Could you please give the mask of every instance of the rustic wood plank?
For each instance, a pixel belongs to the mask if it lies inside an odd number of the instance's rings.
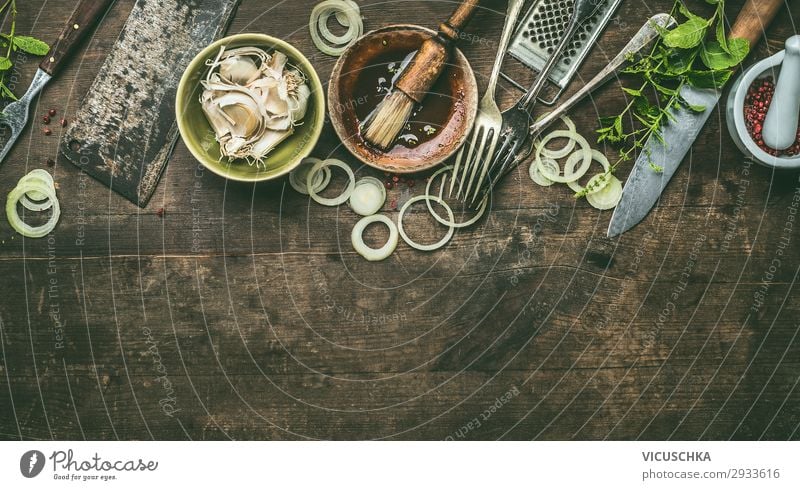
[[[385,263],[365,263],[352,252],[348,236],[355,219],[349,212],[311,205],[282,182],[252,186],[229,183],[199,169],[184,146],[179,144],[149,207],[141,211],[59,158],[54,169],[64,214],[51,240],[22,240],[0,219],[0,414],[0,439],[522,439],[799,439],[800,365],[797,226],[788,228],[799,176],[747,165],[733,146],[718,109],[699,138],[691,159],[680,167],[657,210],[642,225],[616,241],[604,238],[610,214],[597,212],[559,188],[533,188],[521,169],[498,189],[490,216],[473,229],[459,232],[444,251],[426,255],[403,246]],[[125,21],[134,1],[119,0],[82,54],[46,90],[33,109],[35,115],[53,106],[69,116],[78,106]],[[244,0],[229,32],[264,31],[296,43],[326,80],[335,60],[315,51],[306,32],[311,0],[266,4]],[[643,24],[645,15],[668,8],[670,3],[628,0],[578,75],[587,80]],[[396,1],[375,4],[362,2],[367,30],[402,21],[432,26],[451,12],[454,2]],[[45,137],[33,123],[0,170],[0,193],[8,192],[20,176],[57,155],[58,137]],[[470,27],[476,41],[462,46],[484,87],[505,3],[487,0]],[[20,32],[45,37],[58,32],[69,13],[68,2],[33,0],[21,7]],[[618,110],[625,102],[615,81],[572,112],[582,133],[592,134],[598,116]],[[794,33],[789,15],[782,15],[770,31],[770,45],[757,48],[758,57],[781,47],[782,39]],[[408,225],[433,241],[441,230],[416,211],[408,216]],[[327,126],[317,152],[350,160]],[[34,73],[36,59],[20,59],[15,90],[20,94]],[[507,105],[516,94],[505,86],[500,96]],[[744,2],[730,1],[729,13]],[[359,175],[383,175],[361,168]]]

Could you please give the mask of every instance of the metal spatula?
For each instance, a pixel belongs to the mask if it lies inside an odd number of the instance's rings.
[[[66,26],[40,65],[27,92],[18,100],[8,105],[0,115],[0,126],[7,126],[12,132],[0,151],[0,164],[7,155],[27,124],[30,103],[65,64],[65,60],[76,50],[80,42],[94,27],[114,0],[81,0],[77,4]]]

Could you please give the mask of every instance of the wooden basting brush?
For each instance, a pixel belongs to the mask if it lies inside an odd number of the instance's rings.
[[[371,144],[385,150],[390,148],[409,118],[415,105],[421,103],[443,71],[453,46],[460,36],[461,31],[469,21],[476,9],[480,0],[463,0],[457,9],[446,22],[440,25],[437,35],[424,41],[397,81],[392,92],[381,102],[363,124],[364,139]]]

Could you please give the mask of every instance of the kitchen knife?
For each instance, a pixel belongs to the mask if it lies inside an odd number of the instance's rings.
[[[680,94],[691,104],[705,107],[704,112],[695,112],[683,107],[671,110],[674,119],[662,128],[661,139],[651,136],[645,144],[626,183],[620,203],[616,208],[611,220],[608,231],[608,237],[615,237],[629,230],[643,220],[658,201],[664,189],[688,152],[705,124],[721,96],[721,90],[709,89],[701,89],[684,85]],[[739,15],[730,33],[730,38],[745,38],[753,48],[782,5],[785,0],[748,0]],[[656,172],[650,164],[663,168],[662,172]]]
[[[62,139],[60,150],[66,158],[85,172],[140,207],[145,207],[152,196],[178,139],[178,131],[175,115],[175,97],[181,76],[193,57],[225,32],[241,0],[136,0],[118,38],[105,60]]]

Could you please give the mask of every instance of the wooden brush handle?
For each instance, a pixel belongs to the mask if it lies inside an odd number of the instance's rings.
[[[457,9],[446,22],[441,24],[437,35],[425,41],[396,83],[395,88],[403,92],[417,103],[421,102],[439,77],[449,56],[450,49],[461,35],[461,31],[469,21],[476,10],[479,0],[463,0]]]
[[[76,5],[65,27],[41,63],[40,68],[52,76],[62,67],[70,54],[75,51],[81,40],[89,34],[98,23],[114,0],[81,0]]]
[[[480,0],[464,0],[457,9],[451,16],[449,20],[439,25],[439,36],[446,38],[452,42],[457,41],[460,36],[460,32],[469,22],[476,10]]]
[[[752,47],[756,44],[772,21],[783,4],[785,0],[748,0],[740,12],[730,32],[730,38],[746,38]]]

